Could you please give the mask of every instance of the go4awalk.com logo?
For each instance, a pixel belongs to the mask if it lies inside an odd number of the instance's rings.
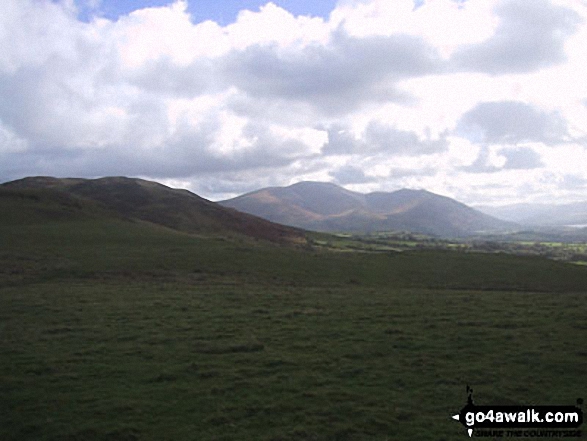
[[[583,403],[583,399],[577,399],[577,406],[569,406],[544,405],[536,406],[505,406],[475,405],[472,396],[473,390],[467,385],[468,401],[458,414],[452,416],[452,418],[464,425],[469,436],[501,438],[507,437],[557,438],[582,437],[579,428],[583,422],[583,415],[581,407]]]

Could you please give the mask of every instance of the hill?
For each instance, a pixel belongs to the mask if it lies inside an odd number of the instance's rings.
[[[340,231],[362,233],[396,230],[403,230],[445,237],[458,237],[492,231],[501,231],[515,228],[515,224],[494,218],[452,199],[423,190],[412,190],[404,189],[393,192],[377,192],[366,194],[350,191],[331,183],[309,182],[302,182],[286,187],[271,187],[246,194],[229,200],[221,201],[220,204],[282,224],[313,230],[327,232]]]
[[[302,231],[276,224],[260,218],[218,205],[186,190],[174,189],[158,183],[140,179],[121,177],[111,177],[96,179],[81,179],[73,178],[61,179],[49,177],[30,177],[0,185],[0,196],[3,202],[3,217],[14,222],[29,222],[34,219],[43,220],[52,219],[56,220],[111,217],[134,221],[142,221],[184,232],[198,234],[231,235],[241,235],[274,242],[305,243],[305,237]]]
[[[585,297],[587,267],[544,259],[503,254],[412,249],[400,252],[340,252],[316,247],[276,246],[266,241],[245,240],[231,230],[231,237],[186,233],[157,224],[173,214],[157,211],[185,193],[139,181],[114,178],[101,181],[37,179],[0,187],[0,322],[3,328],[0,349],[0,438],[4,441],[41,440],[194,440],[244,439],[259,440],[447,440],[465,436],[461,426],[449,418],[466,402],[465,385],[472,384],[481,403],[574,403],[578,384],[584,384],[585,349],[574,342],[587,341]],[[211,226],[194,222],[190,227],[212,232]],[[519,387],[530,379],[541,387]],[[103,190],[110,185],[119,186],[120,193]]]

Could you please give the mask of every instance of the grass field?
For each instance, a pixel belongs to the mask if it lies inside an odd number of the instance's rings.
[[[428,250],[396,253],[345,253],[278,246],[260,242],[191,236],[151,225],[108,219],[0,224],[0,440],[450,440],[467,438],[462,426],[449,418],[466,404],[465,385],[471,384],[479,404],[572,404],[587,391],[587,268],[535,257]]]
[[[533,241],[517,240],[507,235],[497,236],[481,236],[449,240],[403,232],[388,232],[357,235],[346,234],[330,235],[319,233],[311,233],[309,237],[315,246],[333,251],[372,252],[402,251],[418,249],[423,250],[448,250],[475,253],[500,253],[524,256],[539,256],[583,265],[587,264],[587,242],[584,238],[576,241],[556,242],[540,240]]]

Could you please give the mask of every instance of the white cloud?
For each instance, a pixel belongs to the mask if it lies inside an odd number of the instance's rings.
[[[531,72],[545,67],[562,63],[567,58],[564,50],[565,40],[574,33],[581,20],[579,14],[572,9],[552,4],[549,0],[522,1],[516,0],[505,0],[497,4],[495,13],[499,20],[495,33],[487,40],[477,44],[466,45],[456,50],[453,55],[454,61],[458,66],[466,70],[478,71],[495,75],[510,73]]]
[[[77,20],[73,1],[6,0],[0,2],[0,181],[41,174],[80,176],[133,175],[179,184],[216,199],[268,185],[286,185],[303,179],[336,180],[358,190],[392,190],[404,186],[425,188],[472,202],[555,197],[560,200],[578,198],[587,177],[587,63],[587,5],[575,0],[502,0],[474,1],[428,0],[416,10],[412,0],[351,0],[340,3],[328,20],[293,15],[270,2],[257,12],[243,11],[235,23],[223,27],[211,21],[193,24],[185,0],[158,7],[140,9],[115,21],[97,17],[86,23]],[[99,1],[89,0],[84,6],[99,10]]]
[[[428,43],[437,47],[441,54],[446,57],[450,56],[455,49],[462,45],[480,43],[489,38],[493,35],[498,24],[498,19],[492,15],[492,11],[497,3],[496,0],[488,0],[481,2],[467,2],[463,6],[449,0],[428,0],[420,7],[414,10],[414,3],[409,1],[372,0],[374,1],[351,1],[341,5],[331,16],[332,25],[343,25],[352,36],[363,37],[382,34],[386,36],[399,34],[423,37]]]

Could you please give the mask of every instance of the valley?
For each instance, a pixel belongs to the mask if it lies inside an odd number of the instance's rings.
[[[468,253],[500,253],[524,256],[541,256],[546,258],[578,264],[587,264],[587,244],[582,237],[569,236],[557,237],[548,241],[534,233],[529,237],[524,237],[521,233],[496,236],[480,236],[457,240],[444,239],[408,232],[384,232],[368,234],[333,234],[309,233],[312,245],[334,251],[375,252],[398,252],[418,250],[441,250]],[[575,242],[571,241],[574,237]]]

